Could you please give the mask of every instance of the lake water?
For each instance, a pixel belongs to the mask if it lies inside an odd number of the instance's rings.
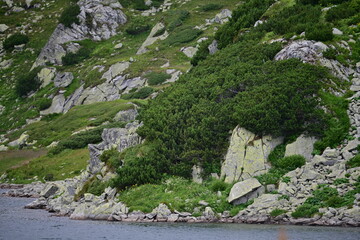
[[[183,240],[187,239],[206,240],[228,240],[233,239],[242,240],[277,239],[280,228],[284,228],[289,240],[305,240],[309,239],[324,240],[360,240],[360,228],[320,227],[294,226],[260,225],[230,224],[201,224],[161,223],[130,223],[99,221],[79,221],[71,220],[66,217],[54,217],[43,210],[37,210],[25,209],[22,207],[34,199],[0,197],[0,239],[12,240],[23,239],[62,239],[66,240],[71,239],[122,239],[126,240],[130,239],[159,240]]]

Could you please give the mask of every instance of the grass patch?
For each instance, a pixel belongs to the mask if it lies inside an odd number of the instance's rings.
[[[148,84],[151,86],[162,84],[164,82],[168,79],[172,77],[171,76],[170,74],[162,73],[153,72],[146,74],[145,77],[146,78],[148,79]]]
[[[62,180],[68,178],[74,177],[80,174],[80,170],[85,169],[89,155],[88,148],[83,149],[75,150],[66,150],[59,154],[54,156],[50,156],[46,155],[32,160],[29,164],[22,166],[18,168],[7,170],[8,180],[14,183],[29,183],[35,180],[36,175],[38,180],[42,181],[48,176],[52,176],[52,180]]]

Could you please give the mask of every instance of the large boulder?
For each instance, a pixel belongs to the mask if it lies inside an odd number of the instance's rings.
[[[41,83],[41,87],[44,87],[48,85],[52,80],[55,76],[56,72],[56,69],[51,67],[47,67],[42,69],[41,70],[38,74],[38,78]]]
[[[21,146],[19,147],[26,145],[27,139],[28,141],[29,135],[25,132],[23,133],[22,133],[20,137],[17,139],[9,143],[8,146],[12,147],[16,147]]]
[[[314,137],[307,137],[303,135],[302,135],[298,137],[295,142],[291,143],[286,146],[285,156],[297,155],[301,155],[302,156],[308,161],[310,161],[312,157],[312,153],[314,148],[314,143],[318,140]]]
[[[74,78],[73,74],[70,72],[59,72],[58,74],[57,72],[55,79],[54,78],[54,83],[55,87],[65,87],[69,86],[72,82]]]
[[[41,115],[46,115],[56,113],[62,113],[64,111],[65,99],[64,95],[62,94],[58,94],[60,95],[57,95],[53,98],[51,106],[47,109],[40,112]]]
[[[163,23],[159,22],[153,27],[149,35],[138,50],[136,54],[139,55],[146,53],[148,51],[147,47],[151,45],[157,41],[158,40],[163,40],[167,38],[169,34],[168,33],[165,29],[164,33],[158,36],[157,37],[158,32],[165,28],[165,26]]]
[[[264,193],[265,189],[264,188],[256,178],[250,178],[240,182],[239,182],[234,185],[231,190],[228,198],[228,202],[234,204],[234,205],[238,205],[246,202],[257,197],[263,193]]]
[[[119,111],[115,116],[113,119],[114,121],[129,122],[133,121],[135,120],[137,115],[138,115],[138,111],[135,109],[129,109],[127,110]]]
[[[283,137],[273,138],[267,135],[268,136],[259,137],[247,130],[238,126],[233,131],[231,138],[230,143],[221,171],[221,177],[225,177],[225,182],[229,183],[245,179],[265,173],[268,169],[267,158],[271,151],[278,145],[282,143]]]

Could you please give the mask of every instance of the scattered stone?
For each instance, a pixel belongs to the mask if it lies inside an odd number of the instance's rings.
[[[343,32],[340,30],[336,28],[333,28],[332,31],[333,34],[336,35],[343,35]]]
[[[260,189],[262,186],[259,181],[255,178],[250,178],[240,182],[236,183],[232,188],[229,195],[228,200],[228,202],[237,205],[247,202],[247,201],[257,197],[259,195],[257,191],[256,190]]]
[[[138,114],[138,111],[135,109],[129,109],[127,110],[119,111],[115,116],[113,119],[114,121],[129,122],[134,121],[136,118]]]
[[[0,33],[2,33],[6,31],[6,30],[10,28],[5,24],[0,24]]]
[[[13,147],[20,147],[25,146],[27,141],[29,137],[29,135],[25,132],[23,133],[22,133],[20,137],[17,139],[9,143],[8,146]]]
[[[59,72],[58,74],[57,72],[55,79],[54,78],[54,83],[55,87],[65,87],[69,86],[72,82],[74,78],[73,74],[70,72]]]
[[[313,148],[314,144],[317,140],[316,138],[312,137],[307,137],[303,135],[300,135],[296,140],[296,141],[286,146],[285,156],[297,155],[301,155],[302,156],[308,161],[310,161],[312,157]]]
[[[209,54],[211,55],[215,54],[218,50],[218,44],[217,40],[213,40],[213,42],[208,46]]]
[[[115,49],[119,49],[123,47],[123,44],[121,43],[119,43],[114,46]]]
[[[192,47],[184,47],[179,50],[184,53],[187,57],[192,58],[193,58],[193,57],[196,53],[198,50],[198,48]]]
[[[38,78],[41,83],[41,88],[42,88],[48,85],[52,80],[55,76],[56,72],[56,69],[51,67],[50,68],[46,67],[44,68],[42,68],[40,72],[37,74]]]
[[[203,170],[200,166],[196,165],[193,165],[192,170],[192,180],[197,183],[201,184],[203,181],[202,177],[201,176]]]
[[[147,47],[153,44],[158,40],[164,40],[168,37],[169,33],[165,30],[163,34],[159,36],[155,36],[158,32],[165,28],[165,26],[163,23],[159,22],[153,27],[149,35],[138,50],[136,54],[139,55],[146,53],[148,51]]]

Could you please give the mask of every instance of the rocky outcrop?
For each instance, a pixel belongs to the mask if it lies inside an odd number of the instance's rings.
[[[33,183],[25,185],[4,184],[2,184],[0,188],[10,189],[9,191],[5,193],[5,196],[16,197],[36,198],[40,197],[40,194],[46,184],[39,182],[33,182]]]
[[[138,55],[146,53],[148,51],[146,47],[150,46],[158,40],[163,40],[167,38],[169,34],[168,33],[166,30],[160,35],[157,36],[157,33],[166,27],[165,26],[163,23],[159,22],[153,27],[149,35],[138,50],[136,54]]]
[[[54,83],[55,87],[65,87],[69,86],[72,82],[74,78],[73,74],[70,72],[59,72],[58,74],[57,72],[55,79],[54,78]]]
[[[118,112],[113,119],[115,121],[127,122],[134,121],[136,118],[138,114],[138,112],[136,108],[132,109],[131,109],[120,111]]]
[[[248,201],[257,197],[266,191],[265,190],[265,189],[256,178],[250,178],[240,182],[239,182],[234,185],[231,190],[228,198],[228,202],[234,205],[237,205],[248,202]]]
[[[23,133],[22,133],[20,137],[17,139],[9,143],[8,142],[8,146],[13,147],[22,147],[26,145],[27,145],[27,141],[29,137],[29,135],[25,132]]]
[[[50,68],[47,67],[43,68],[42,68],[40,72],[37,74],[38,78],[41,83],[41,87],[45,87],[46,86],[52,81],[55,76],[56,72],[56,69],[54,68],[48,67]]]
[[[184,47],[179,50],[184,53],[187,57],[192,58],[193,58],[193,57],[196,53],[198,50],[198,48],[194,47]]]
[[[267,158],[271,151],[278,145],[282,143],[283,138],[273,138],[270,136],[259,137],[247,130],[238,126],[234,129],[230,140],[230,144],[223,164],[221,170],[221,177],[225,177],[225,182],[229,183],[247,179],[264,173],[269,169],[267,162]]]
[[[77,3],[80,7],[80,13],[78,17],[80,24],[78,25],[74,23],[70,29],[61,24],[59,24],[53,33],[48,42],[42,50],[32,68],[43,65],[48,62],[52,64],[61,64],[62,62],[61,58],[68,52],[71,52],[71,47],[67,48],[66,43],[83,40],[89,38],[96,41],[107,39],[116,34],[116,30],[119,25],[126,23],[127,20],[125,15],[121,10],[121,4],[116,0],[96,1],[98,0],[81,0]]]
[[[312,137],[307,137],[303,135],[301,135],[294,141],[296,142],[291,143],[286,146],[285,157],[287,156],[296,155],[300,155],[304,157],[307,161],[310,161],[312,157],[312,153],[314,148],[314,144],[317,140],[316,138]]]
[[[333,75],[345,80],[349,81],[349,77],[355,72],[351,67],[346,67],[336,60],[324,58],[322,52],[330,48],[325,43],[306,40],[297,40],[299,41],[294,41],[290,43],[278,53],[277,53],[274,60],[283,60],[292,58],[296,58],[306,63],[315,64],[319,64],[328,68],[329,68]],[[342,43],[347,45],[347,42]]]

